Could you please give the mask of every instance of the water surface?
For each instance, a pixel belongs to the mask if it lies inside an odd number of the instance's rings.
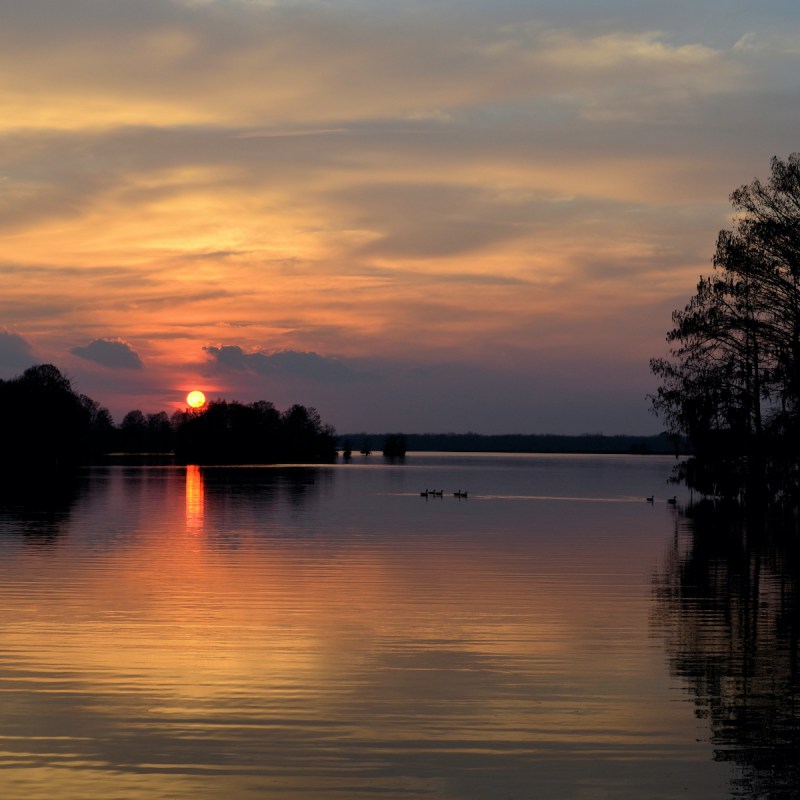
[[[449,798],[728,798],[735,790],[735,769],[724,759],[691,681],[678,665],[687,609],[675,600],[682,543],[688,525],[665,482],[674,460],[657,457],[522,456],[414,454],[398,465],[374,456],[326,467],[105,467],[88,470],[71,489],[54,498],[38,492],[5,500],[0,516],[0,796],[12,799],[149,798]],[[424,489],[443,489],[443,497],[420,497]]]

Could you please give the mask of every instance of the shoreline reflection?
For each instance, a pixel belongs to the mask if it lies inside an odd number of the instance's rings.
[[[0,533],[11,533],[24,536],[28,542],[43,546],[53,545],[68,532],[70,520],[76,505],[87,489],[88,479],[81,475],[72,475],[56,479],[26,476],[12,479],[7,476],[0,487]]]
[[[664,638],[671,674],[681,679],[694,703],[696,718],[708,720],[714,760],[732,765],[731,797],[752,800],[786,800],[797,797],[800,775],[800,567],[796,523],[745,521],[740,516],[702,503],[688,510],[687,516],[677,521],[676,533],[662,571],[653,578],[657,605],[653,624]]]

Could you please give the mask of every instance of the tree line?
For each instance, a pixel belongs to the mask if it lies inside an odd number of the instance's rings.
[[[409,450],[419,452],[577,454],[677,455],[689,453],[691,448],[685,437],[664,433],[646,436],[590,434],[570,435],[548,434],[481,434],[472,432],[464,433],[361,433],[342,434],[337,440],[346,457],[356,450],[365,456],[377,452],[391,458],[404,457]]]
[[[685,438],[664,433],[652,436],[590,434],[572,435],[540,434],[481,434],[470,432],[462,434],[451,433],[402,434],[402,447],[412,451],[470,452],[610,454],[662,455],[687,454],[689,445]],[[339,442],[343,448],[349,447],[371,452],[378,451],[387,453],[387,444],[391,445],[399,434],[378,434],[356,433],[341,436]]]
[[[6,475],[15,471],[60,472],[110,453],[174,453],[179,460],[201,463],[261,462],[325,462],[336,458],[336,435],[334,429],[323,422],[315,409],[297,404],[282,412],[267,400],[247,404],[236,401],[216,400],[199,410],[177,411],[169,417],[165,411],[151,414],[132,409],[116,426],[109,411],[91,398],[74,390],[69,379],[51,364],[31,366],[16,378],[0,381],[0,419],[4,448],[2,468]]]
[[[675,477],[701,493],[756,504],[784,502],[796,505],[800,496],[800,215],[800,154],[792,154],[785,160],[772,158],[770,177],[764,184],[758,179],[735,190],[729,197],[735,214],[733,228],[719,232],[713,260],[713,273],[699,280],[696,293],[684,308],[674,312],[667,340],[671,346],[667,357],[651,359],[651,369],[661,382],[651,401],[655,412],[665,420],[671,432],[689,437],[695,455],[679,465]]]

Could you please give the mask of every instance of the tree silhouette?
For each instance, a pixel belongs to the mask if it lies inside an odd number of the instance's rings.
[[[281,447],[284,453],[299,461],[326,461],[336,459],[336,438],[334,429],[323,424],[319,414],[315,408],[295,404],[281,415]]]
[[[68,469],[100,451],[104,443],[111,417],[107,410],[87,397],[76,393],[67,378],[52,364],[30,366],[20,377],[0,382],[0,422],[4,447],[3,471],[7,474],[17,471],[44,473],[57,473]]]
[[[696,455],[678,468],[677,478],[706,494],[742,498],[754,503],[777,499],[796,503],[800,495],[800,461],[795,443],[800,435],[800,154],[793,154],[785,161],[772,159],[770,180],[765,185],[757,180],[734,191],[730,198],[737,217],[733,229],[720,232],[713,261],[715,273],[699,280],[697,291],[683,310],[673,312],[673,328],[666,337],[672,347],[668,358],[653,358],[650,368],[662,382],[652,399],[654,410],[666,421],[671,433],[688,435]]]
[[[317,410],[300,405],[294,405],[281,415],[270,402],[261,401],[247,405],[236,401],[215,400],[199,411],[190,411],[173,418],[175,425],[175,453],[183,461],[205,463],[238,463],[323,462],[336,460],[336,438],[334,429],[323,424]]]
[[[122,450],[131,453],[142,453],[148,451],[147,442],[147,435],[148,429],[147,420],[143,412],[137,408],[128,412],[124,417],[120,425],[121,443]]]
[[[389,458],[401,458],[405,457],[407,450],[406,437],[402,434],[389,434],[385,437],[382,448],[383,455]]]
[[[96,401],[82,393],[79,397],[81,403],[88,413],[89,417],[89,427],[90,451],[95,454],[108,453],[113,449],[116,443],[116,430],[110,412]]]
[[[173,437],[173,430],[168,415],[163,411],[156,413],[148,414],[146,420],[147,425],[146,442],[146,452],[157,453],[162,453],[171,452],[174,446]]]
[[[116,429],[108,410],[89,397],[75,393],[69,380],[52,364],[32,366],[17,378],[0,382],[0,432],[4,446],[0,469],[6,479],[16,473],[57,473],[117,448],[129,453],[174,452],[180,460],[201,463],[271,463],[328,462],[336,459],[336,434],[332,427],[323,423],[316,409],[297,404],[281,414],[272,403],[263,400],[248,404],[223,400],[213,401],[202,409],[177,412],[170,418],[164,411],[146,415],[139,409],[130,410]]]

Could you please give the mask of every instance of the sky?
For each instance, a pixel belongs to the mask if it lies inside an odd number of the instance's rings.
[[[55,363],[83,393],[109,408],[117,422],[134,407],[148,413],[184,409],[186,392],[201,388],[209,398],[314,406],[339,432],[658,433],[663,427],[646,398],[657,387],[647,362],[666,353],[672,310],[684,306],[711,262],[718,232],[733,225],[729,195],[737,186],[769,175],[770,158],[800,151],[800,16],[794,2],[598,0],[405,0],[2,0],[0,7],[0,378],[12,378],[33,363]]]

